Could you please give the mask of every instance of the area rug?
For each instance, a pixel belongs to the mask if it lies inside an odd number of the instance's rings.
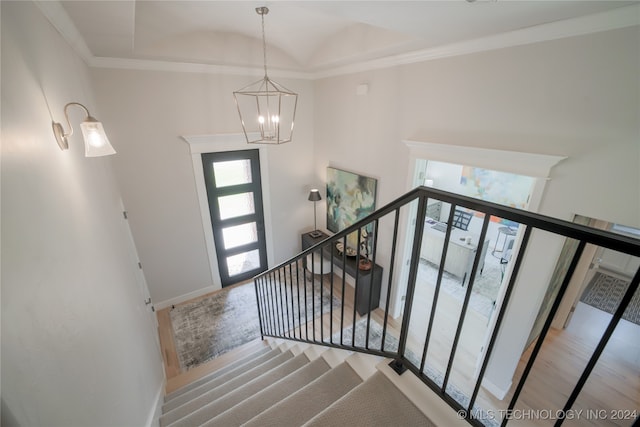
[[[193,302],[176,306],[170,313],[176,351],[181,368],[185,371],[219,356],[239,346],[260,337],[260,332],[254,282],[242,285],[234,286]],[[320,312],[320,303],[319,286],[315,286],[315,308],[311,308],[311,287],[308,287],[308,320],[312,319],[311,312],[318,316]],[[330,302],[330,297],[325,290],[322,297],[324,313],[330,305],[339,306],[339,302],[335,297]],[[305,309],[301,307],[303,321]],[[292,319],[292,325],[298,319]]]
[[[250,283],[229,288],[194,302],[176,306],[170,313],[171,322],[174,334],[174,341],[181,368],[185,371],[259,337],[260,333],[254,284]]]
[[[581,302],[611,314],[613,314],[619,305],[629,285],[629,281],[599,272],[596,272],[583,293],[581,298]],[[623,314],[623,319],[631,322],[640,325],[640,291],[637,291]]]
[[[360,318],[355,325],[355,335],[351,326],[344,328],[342,332],[342,341],[340,341],[340,330],[332,335],[332,342],[335,343],[350,346],[355,342],[355,347],[365,348],[367,343],[367,318]],[[382,342],[383,327],[375,320],[371,319],[369,324],[368,349],[382,350],[381,346]],[[399,342],[397,338],[387,330],[385,336],[385,340],[384,351],[397,352]]]

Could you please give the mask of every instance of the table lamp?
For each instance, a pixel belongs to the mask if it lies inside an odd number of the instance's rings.
[[[322,199],[318,189],[312,189],[309,194],[308,199],[309,201],[313,201],[314,203],[314,230],[308,234],[312,237],[315,238],[322,236],[322,232],[317,229],[316,202]]]

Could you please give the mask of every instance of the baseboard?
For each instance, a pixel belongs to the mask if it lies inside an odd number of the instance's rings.
[[[491,381],[485,378],[482,382],[482,387],[484,388],[499,400],[503,400],[507,394],[511,387],[512,383],[511,380],[508,385],[504,390],[496,385]]]
[[[163,379],[160,387],[156,395],[155,404],[151,409],[147,420],[146,427],[159,427],[160,425],[159,420],[162,414],[162,407],[164,400],[166,379]]]
[[[197,298],[216,291],[220,290],[221,288],[212,285],[201,289],[166,300],[160,302],[154,303],[155,310],[161,310],[172,306],[173,305],[179,304],[192,299]]]

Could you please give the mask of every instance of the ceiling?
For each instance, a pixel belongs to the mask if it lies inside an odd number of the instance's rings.
[[[67,34],[74,34],[73,46],[83,46],[86,59],[97,61],[154,61],[165,64],[169,63],[261,69],[263,65],[261,21],[254,8],[267,5],[271,12],[265,16],[268,67],[282,72],[316,74],[364,63],[425,52],[432,52],[508,35],[522,38],[521,34],[534,34],[538,28],[552,28],[577,22],[589,23],[588,28],[601,28],[593,22],[612,20],[611,16],[635,15],[636,26],[638,19],[638,1],[482,1],[451,0],[447,1],[261,1],[61,1],[55,14],[45,12],[58,28],[65,22]],[[40,7],[51,9],[50,2],[41,1]]]

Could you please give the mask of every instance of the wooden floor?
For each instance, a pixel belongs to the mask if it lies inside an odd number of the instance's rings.
[[[565,330],[552,329],[544,343],[515,407],[519,415],[531,415],[535,418],[544,418],[544,410],[555,411],[563,408],[612,316],[580,302],[569,325]],[[582,410],[582,419],[566,420],[564,425],[630,426],[631,422],[628,416],[626,420],[599,419],[604,414],[635,414],[640,417],[640,326],[627,321],[621,320],[573,408],[576,412]],[[470,395],[474,385],[477,356],[487,332],[488,319],[470,309],[467,315],[452,368],[450,380],[458,389]],[[445,293],[440,294],[430,349],[437,349],[428,353],[427,363],[442,373],[446,368],[452,343],[452,339],[461,309],[461,302]],[[416,289],[410,329],[409,347],[421,348],[426,327],[416,326],[426,324],[428,317],[426,308],[431,306],[433,291],[428,288]],[[477,406],[498,415],[505,413],[515,388],[531,355],[533,344],[523,355],[518,365],[510,392],[502,402],[481,387],[477,399]],[[531,419],[524,424],[538,426],[553,425],[553,420]],[[585,419],[588,411],[591,418]]]
[[[611,316],[584,304],[580,304],[569,327],[564,330],[552,330],[540,353],[516,406],[517,410],[558,410],[564,404]],[[584,410],[583,419],[567,420],[564,425],[575,426],[580,425],[627,426],[632,424],[631,420],[611,420],[612,415],[640,410],[640,327],[623,320],[601,357],[574,408]],[[483,341],[487,326],[487,320],[471,310],[460,338],[450,380],[459,389],[465,391],[472,389],[477,353]],[[460,303],[442,292],[434,326],[427,363],[438,371],[446,369],[455,325],[460,311]],[[314,330],[318,341],[322,335],[328,341],[330,336],[338,331],[341,323],[345,328],[353,325],[354,289],[347,285],[343,297],[340,279],[334,276],[334,297],[344,301],[346,315],[342,318],[340,310],[325,314],[321,321],[311,322],[289,332],[294,336],[312,339]],[[185,373],[180,372],[173,341],[169,309],[158,311],[160,338],[168,381],[167,392],[195,379],[212,368],[193,369]],[[417,292],[408,341],[408,348],[417,353],[422,354],[426,314],[424,307],[429,306],[428,292]],[[476,404],[497,415],[506,409],[513,392],[513,388],[504,400],[500,401],[481,387]],[[530,354],[531,348],[523,354],[514,379],[514,386],[520,378]],[[514,425],[553,425],[553,419],[531,419],[526,422],[510,422]],[[386,317],[389,332],[398,337],[400,325],[398,320]],[[371,319],[383,326],[385,320],[384,311],[379,308],[371,312]],[[322,282],[326,293],[330,291],[331,284],[330,275],[314,279]],[[591,419],[585,419],[588,410],[602,412],[591,412]],[[606,420],[598,418],[605,413],[609,415]],[[546,412],[538,412],[538,418]],[[362,317],[356,315],[356,321]]]
[[[572,409],[572,414],[576,416],[582,411],[582,416],[572,420],[568,420],[562,425],[569,426],[630,426],[635,418],[640,416],[640,326],[622,319],[605,348],[585,386]],[[535,409],[561,409],[579,378],[612,316],[602,311],[580,302],[568,327],[564,330],[551,329],[549,334],[533,367],[516,408],[524,410]],[[519,380],[533,349],[533,344],[523,355],[516,372],[514,383]],[[530,424],[539,426],[550,425],[550,420],[537,420]],[[506,400],[512,397],[513,389]]]

